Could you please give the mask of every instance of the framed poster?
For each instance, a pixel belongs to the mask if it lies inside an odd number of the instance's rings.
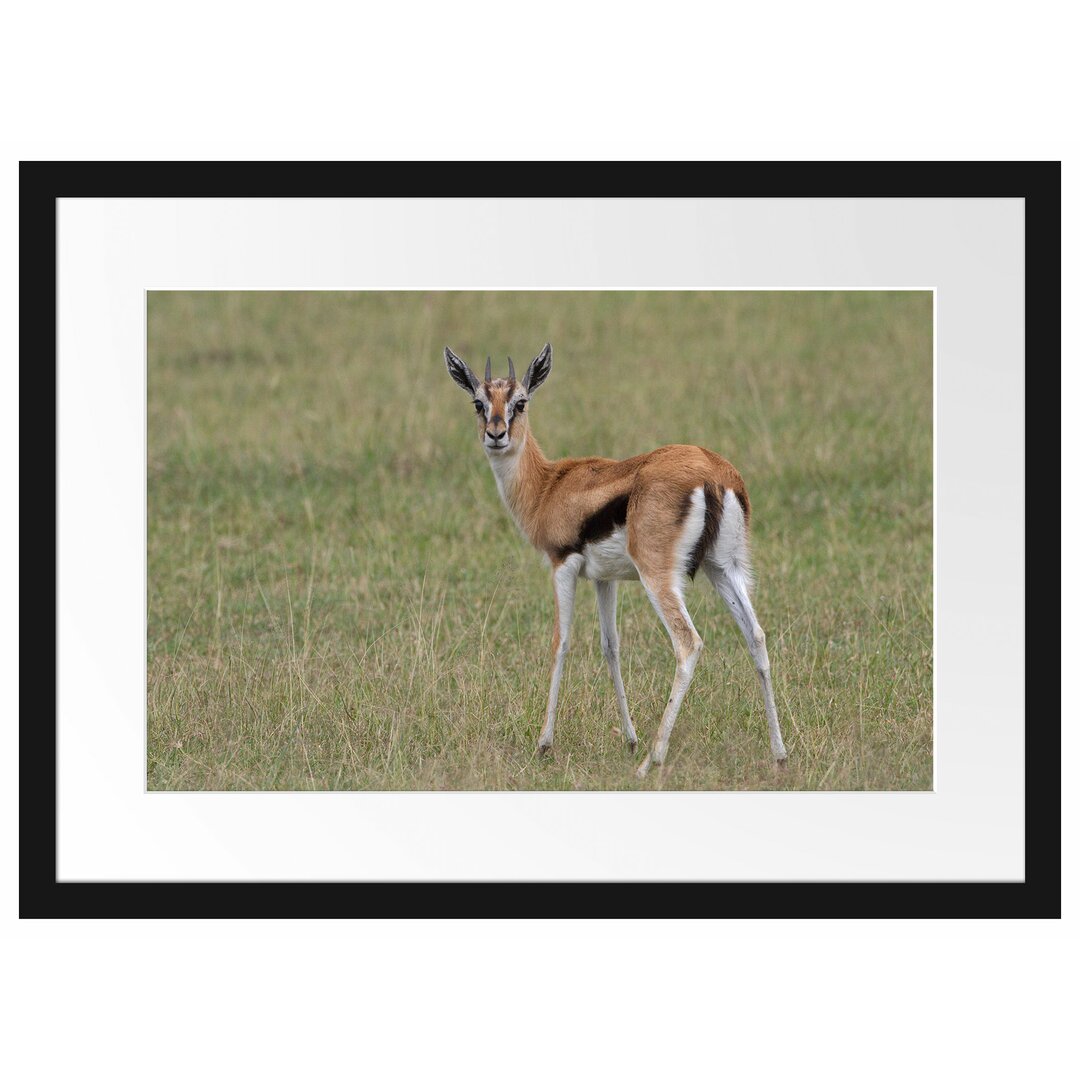
[[[37,576],[56,580],[56,728],[22,712],[22,915],[356,915],[608,915],[646,899],[654,915],[1056,915],[1059,910],[1059,744],[1027,754],[1027,723],[1060,716],[1056,687],[1026,680],[1026,467],[1058,458],[1052,407],[1025,423],[1027,357],[1060,359],[1060,176],[1056,163],[453,165],[269,164],[23,164],[21,241],[24,402],[56,399],[56,544]],[[724,571],[748,556],[751,519],[757,592]],[[557,629],[576,585],[579,604],[570,652]],[[535,461],[532,501],[504,461]],[[42,355],[40,326],[56,321],[56,361]]]

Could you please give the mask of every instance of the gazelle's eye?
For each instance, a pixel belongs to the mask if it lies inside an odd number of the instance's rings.
[[[478,414],[482,414],[484,411],[484,404],[479,400],[474,400],[473,404]]]
[[[515,407],[515,412],[519,414],[523,412],[525,408],[526,404],[526,399],[521,399],[516,402]]]

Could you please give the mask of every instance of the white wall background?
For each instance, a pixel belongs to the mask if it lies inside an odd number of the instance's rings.
[[[327,157],[1064,158],[1065,415],[1076,410],[1077,182],[1076,75],[1064,5],[1037,0],[1022,7],[925,1],[871,8],[859,3],[723,5],[457,5],[233,4],[141,5],[21,5],[7,14],[0,77],[4,211],[1,221],[4,392],[0,396],[0,452],[9,507],[17,489],[17,277],[16,160],[20,157]],[[96,1062],[112,1076],[356,1074],[583,1075],[826,1073],[830,1076],[1053,1073],[1072,1053],[1074,973],[1078,962],[1075,785],[1065,785],[1065,921],[1061,924],[664,924],[636,921],[606,924],[14,924],[18,650],[51,647],[17,637],[13,579],[1,631],[9,780],[0,792],[4,921],[0,929],[0,1065],[15,1057],[16,1076],[84,1074]],[[6,567],[17,565],[14,513],[0,534]],[[1077,424],[1065,424],[1066,472],[1077,465]],[[1063,654],[1073,660],[1080,638],[1073,622],[1064,626]],[[1076,760],[1076,728],[1065,724],[1063,761]],[[1066,609],[1078,599],[1076,571],[1066,568]],[[1077,545],[1077,514],[1065,513],[1066,547]],[[1046,678],[1058,679],[1057,657],[1046,657]]]

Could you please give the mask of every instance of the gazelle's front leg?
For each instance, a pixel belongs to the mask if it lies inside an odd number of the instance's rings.
[[[580,554],[572,554],[563,562],[554,568],[553,578],[555,598],[555,618],[551,657],[551,679],[545,723],[538,742],[538,750],[543,753],[552,747],[559,690],[565,659],[568,649],[578,575],[583,559]]]
[[[630,749],[635,750],[637,743],[637,736],[629,713],[626,695],[620,669],[619,650],[619,639],[616,621],[617,591],[617,582],[613,580],[609,581],[597,580],[595,583],[599,616],[602,653],[606,661],[614,684],[624,736]]]

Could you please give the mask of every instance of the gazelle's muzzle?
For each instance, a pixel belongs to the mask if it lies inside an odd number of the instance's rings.
[[[486,445],[495,446],[502,446],[506,444],[508,440],[508,429],[504,418],[500,416],[490,418],[485,428],[485,441]]]

